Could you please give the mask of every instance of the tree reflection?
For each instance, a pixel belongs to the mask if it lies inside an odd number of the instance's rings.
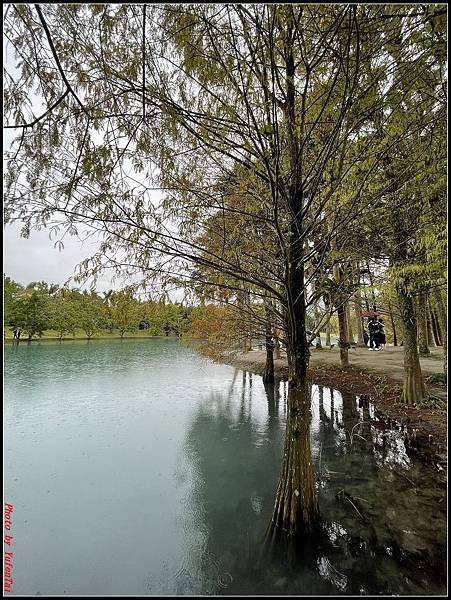
[[[286,425],[286,429],[294,438],[296,461],[310,459],[322,516],[321,528],[312,536],[296,540],[295,536],[275,535],[276,529],[268,526],[274,507],[274,491],[280,478],[280,465],[285,446],[285,409],[289,421],[291,408],[285,406],[286,382],[263,385],[261,379],[238,372],[226,393],[208,396],[194,415],[187,434],[186,447],[196,475],[190,501],[191,515],[202,535],[196,551],[191,552],[191,563],[184,565],[184,575],[177,588],[179,593],[224,594],[317,594],[402,593],[405,589],[422,591],[421,582],[416,580],[413,556],[422,561],[417,539],[407,539],[403,530],[410,531],[412,522],[423,523],[416,510],[425,513],[425,495],[418,489],[413,490],[409,480],[414,475],[395,474],[406,462],[400,462],[402,432],[391,431],[383,443],[381,424],[372,417],[369,405],[351,394],[312,385],[311,408]],[[436,533],[425,516],[420,541],[426,543],[428,555],[436,558],[441,542],[432,540]],[[293,427],[299,427],[302,416],[302,435],[294,436]],[[406,575],[412,583],[404,588],[400,578]],[[303,483],[302,465],[298,466],[299,482]],[[361,432],[352,438],[345,432]]]
[[[279,470],[283,430],[279,422],[280,382],[264,387],[260,379],[256,380],[243,370],[241,379],[237,375],[226,394],[209,396],[195,414],[188,431],[186,441],[190,459],[195,465],[197,476],[191,499],[198,515],[202,515],[202,527],[205,537],[202,553],[194,559],[189,569],[198,582],[202,582],[203,593],[222,593],[233,586],[233,581],[238,577],[242,583],[249,580],[249,590],[255,590],[255,583],[251,574],[253,561],[260,548],[265,529],[273,504],[273,494]],[[267,407],[266,414],[254,409],[253,396],[266,402],[257,405]],[[245,593],[241,584],[240,592]]]

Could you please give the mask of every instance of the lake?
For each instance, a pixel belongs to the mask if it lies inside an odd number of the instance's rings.
[[[263,541],[271,515],[282,456],[286,415],[287,382],[264,387],[261,377],[204,359],[192,349],[171,338],[80,342],[37,342],[5,346],[5,501],[15,507],[11,517],[13,594],[71,594],[88,595],[251,594],[354,595],[377,594],[446,594],[446,487],[439,473],[409,455],[398,427],[389,428],[365,399],[312,384],[311,444],[325,537],[310,551],[293,556],[282,548],[271,553]]]

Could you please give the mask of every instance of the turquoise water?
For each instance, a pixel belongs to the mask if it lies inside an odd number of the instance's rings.
[[[169,594],[440,594],[446,591],[446,489],[435,471],[409,456],[398,429],[386,429],[369,404],[339,391],[312,386],[312,449],[325,535],[315,548],[294,558],[283,549],[270,555],[262,541],[270,518],[281,461],[285,425],[287,384],[281,381],[266,389],[260,377],[206,360],[174,339],[19,344],[5,346],[5,501],[12,504],[13,593],[132,595]]]

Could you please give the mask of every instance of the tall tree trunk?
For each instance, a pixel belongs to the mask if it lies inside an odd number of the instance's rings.
[[[354,297],[355,301],[354,302],[355,313],[357,325],[357,343],[358,347],[364,347],[366,346],[364,338],[364,328],[362,319],[361,314],[361,297],[360,290],[356,290]]]
[[[326,325],[326,339],[325,343],[327,347],[330,347],[331,345],[331,327],[330,320],[329,320]]]
[[[274,383],[274,344],[272,332],[271,316],[271,312],[270,308],[267,303],[265,306],[266,319],[265,334],[266,358],[266,362],[263,377],[263,381],[266,383]]]
[[[349,366],[349,357],[348,353],[349,343],[347,338],[348,330],[346,320],[346,316],[344,304],[340,304],[337,308],[337,312],[339,328],[339,339],[338,343],[340,351],[340,358],[341,366],[345,367]]]
[[[368,275],[370,282],[370,288],[373,305],[373,311],[377,311],[377,306],[374,288],[374,281],[369,265],[369,263],[366,263],[366,264],[368,271]]]
[[[318,326],[321,319],[321,314],[318,306],[316,303],[315,308],[315,322]],[[317,333],[315,343],[316,349],[320,349],[322,348],[322,344],[321,340],[320,331],[317,331]]]
[[[395,323],[391,306],[390,302],[388,302],[389,315],[390,317],[393,334],[393,344],[396,348],[397,344],[397,336]]]
[[[347,301],[345,305],[346,318],[348,334],[348,340],[349,344],[353,344],[354,342],[354,337],[352,327],[351,318],[350,301]]]
[[[322,349],[322,343],[320,334],[318,331],[316,338],[315,345],[316,349]]]
[[[328,313],[328,318],[326,324],[326,339],[325,343],[326,347],[330,347],[331,343],[331,324],[330,322],[332,314],[333,307],[332,306],[332,302],[330,296],[330,294],[324,294],[323,298],[324,302],[329,314]]]
[[[339,331],[339,339],[338,343],[340,351],[340,358],[341,366],[345,367],[349,366],[348,347],[349,349],[348,334],[348,329],[346,315],[345,302],[340,287],[342,283],[342,274],[339,266],[337,263],[333,265],[333,272],[335,281],[338,289],[336,295],[336,303]],[[336,244],[331,243],[332,250]]]
[[[418,296],[417,303],[418,336],[419,354],[423,356],[429,355],[430,353],[428,346],[427,333],[427,296],[425,292],[421,292]]]
[[[333,274],[337,289],[335,295],[335,304],[337,311],[339,330],[339,338],[338,343],[340,351],[340,358],[341,366],[345,367],[349,366],[348,347],[349,349],[348,334],[349,332],[346,317],[346,308],[345,306],[346,302],[343,294],[341,290],[342,280],[342,273],[338,263],[333,263]],[[331,239],[331,249],[336,251],[336,241]]]
[[[447,375],[447,312],[445,303],[443,299],[443,296],[439,288],[434,288],[433,294],[437,309],[438,319],[442,333],[441,337],[443,346],[443,370],[445,375]]]
[[[402,397],[403,403],[411,405],[415,404],[420,405],[427,395],[420,364],[417,346],[417,326],[414,311],[414,305],[412,296],[408,295],[401,289],[397,289],[400,312],[401,312],[404,336],[404,383]]]
[[[427,339],[427,343],[428,347],[431,347],[436,345],[434,340],[434,336],[433,336],[431,319],[429,307],[429,300],[430,299],[426,298],[426,317]]]
[[[353,266],[353,270],[355,281],[356,287],[353,298],[353,303],[357,326],[357,347],[364,347],[366,346],[364,338],[364,329],[362,317],[361,315],[362,311],[362,301],[360,285],[361,285],[360,276],[360,265],[358,261],[354,261]]]
[[[304,270],[303,214],[304,200],[302,185],[302,149],[299,142],[303,137],[303,114],[305,98],[301,99],[301,123],[296,116],[295,61],[293,45],[293,32],[295,27],[291,10],[287,10],[284,62],[287,86],[286,90],[285,115],[291,175],[288,198],[288,205],[290,217],[288,240],[289,261],[287,266],[286,285],[288,316],[287,325],[287,347],[290,388],[288,398],[286,431],[284,457],[276,495],[272,524],[290,534],[299,534],[308,533],[315,529],[319,519],[319,513],[317,497],[314,481],[310,442],[310,396],[306,377],[310,353],[308,348],[305,321],[306,316]]]
[[[431,322],[434,339],[435,345],[437,346],[442,346],[440,334],[436,315],[434,310],[430,303],[429,304],[429,311]]]

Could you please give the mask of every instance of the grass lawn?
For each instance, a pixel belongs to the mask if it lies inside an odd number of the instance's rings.
[[[91,339],[120,339],[120,334],[117,330],[111,333],[105,330],[98,330]],[[124,338],[145,338],[154,337],[146,330],[138,330],[134,332],[125,332]],[[87,339],[86,333],[81,329],[75,329],[75,336],[70,333],[65,333],[62,339],[64,340],[83,339]],[[46,330],[41,338],[35,337],[32,339],[43,340],[56,340],[60,339],[58,331],[53,330]],[[4,340],[13,340],[13,331],[8,327],[4,327]],[[21,340],[27,340],[28,336],[22,332]],[[158,337],[165,337],[163,336],[155,336]]]

